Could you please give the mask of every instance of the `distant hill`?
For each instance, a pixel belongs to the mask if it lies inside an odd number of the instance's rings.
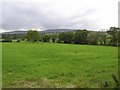
[[[74,31],[74,29],[47,29],[49,30],[39,31],[41,34],[45,34],[50,33],[48,34],[52,33],[56,33],[65,32]],[[26,34],[28,32],[26,31],[12,31],[10,32],[5,32],[1,34]]]
[[[56,33],[65,32],[74,31],[74,29],[49,29],[47,30],[41,31],[39,32],[43,34],[48,33]]]
[[[28,32],[26,31],[11,31],[9,32],[5,32],[1,34],[24,34]]]

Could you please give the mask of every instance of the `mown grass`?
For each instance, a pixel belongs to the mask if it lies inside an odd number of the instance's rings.
[[[108,83],[110,88],[114,87],[115,86],[114,82],[112,78],[112,74],[117,76],[118,71],[118,62],[117,55],[118,57],[117,47],[103,46],[82,45],[65,44],[51,43],[3,43],[2,47],[3,49],[2,53],[3,63],[3,88],[6,87],[34,87],[41,88],[45,87],[58,88],[58,87],[63,88],[61,87],[72,88],[100,88],[104,86],[102,85],[106,82]]]

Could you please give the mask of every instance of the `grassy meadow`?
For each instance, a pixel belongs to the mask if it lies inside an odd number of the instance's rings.
[[[3,77],[2,75],[3,81],[3,88],[8,88],[6,87],[13,88],[21,87],[23,88],[27,87],[34,88],[32,87],[39,88],[43,88],[47,87],[56,88],[63,88],[61,87],[70,88],[99,88],[104,87],[105,81],[108,85],[108,87],[112,87],[111,88],[115,86],[114,81],[112,78],[112,74],[117,76],[118,70],[118,62],[117,55],[118,57],[117,47],[105,46],[82,45],[67,44],[49,43],[34,43],[24,42],[18,43],[14,42],[12,43],[3,43],[2,46],[2,63]]]
[[[2,43],[0,43],[0,67],[2,67]],[[2,68],[0,68],[0,89],[2,89]]]

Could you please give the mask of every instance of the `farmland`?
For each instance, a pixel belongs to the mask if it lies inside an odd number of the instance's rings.
[[[112,80],[112,75],[116,75],[117,77],[118,68],[118,64],[117,55],[118,57],[117,47],[108,46],[104,46],[84,45],[65,44],[53,43],[45,43],[41,42],[35,43],[26,42],[22,42],[18,43],[15,42],[11,43],[3,43],[2,46],[2,63],[3,77],[2,75],[3,81],[3,88],[10,87],[10,88],[23,87],[21,88],[28,87],[33,87],[42,88],[47,87],[56,88],[60,87],[71,88],[87,88],[85,87],[94,88],[100,88],[104,86],[105,82],[109,83],[108,84],[108,87],[115,87],[113,78]]]

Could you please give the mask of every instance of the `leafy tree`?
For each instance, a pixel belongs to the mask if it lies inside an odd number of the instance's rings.
[[[27,34],[22,34],[21,37],[22,42],[23,41],[27,38]]]
[[[107,43],[107,36],[106,32],[105,32],[101,31],[103,32],[98,32],[98,40],[100,43],[100,45],[106,45]]]
[[[73,42],[76,44],[87,44],[87,39],[88,31],[86,30],[76,30],[73,38]]]
[[[52,40],[52,42],[55,42],[58,36],[56,35],[58,34],[54,34],[50,35],[50,36]]]
[[[17,36],[15,35],[13,35],[13,39],[17,39]]]
[[[28,41],[32,41],[33,37],[33,30],[29,30],[27,33],[27,39]]]
[[[120,48],[120,29],[118,32],[118,45]]]
[[[12,42],[12,36],[9,34],[2,34],[2,38],[3,40],[1,41],[6,42]]]
[[[72,43],[73,35],[74,35],[73,32],[63,32],[61,33],[60,33],[58,37],[59,37],[59,40],[64,42],[65,43]]]
[[[106,32],[111,35],[112,35],[111,41],[111,45],[116,46],[118,43],[118,32],[120,29],[120,28],[112,27]]]
[[[27,37],[28,41],[33,42],[34,42],[38,41],[40,36],[39,32],[35,30],[33,31],[34,30],[29,30],[27,33]]]
[[[42,38],[43,40],[43,42],[49,42],[50,40],[50,35],[46,34],[44,34]]]
[[[88,44],[93,45],[97,45],[98,41],[98,33],[96,32],[89,32],[88,37],[87,35]]]
[[[73,32],[66,32],[64,35],[64,43],[72,43],[73,37]]]
[[[59,42],[64,41],[64,37],[65,35],[64,34],[66,33],[63,32],[59,34],[58,39],[59,37]]]

